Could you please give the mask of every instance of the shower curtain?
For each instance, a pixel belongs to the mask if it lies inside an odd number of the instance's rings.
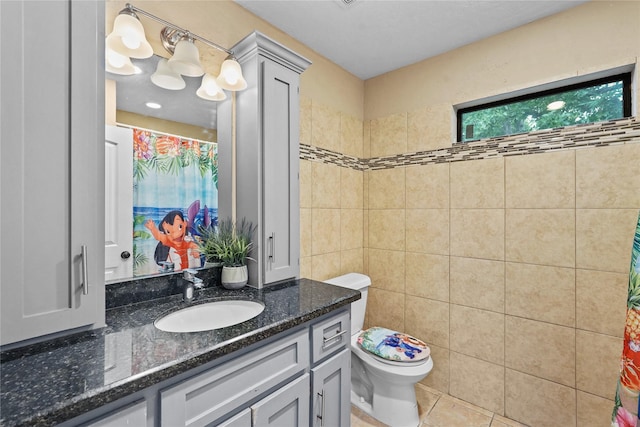
[[[640,390],[640,214],[632,245],[631,262],[629,277],[627,305],[627,314],[624,335],[624,345],[622,355],[620,376],[617,387],[611,426],[616,427],[640,427],[638,415],[638,398]]]
[[[217,224],[218,199],[217,182],[217,144],[134,128],[134,187],[133,191],[134,259],[134,275],[138,276],[160,272],[200,267],[204,262],[198,250],[197,242],[203,228]]]

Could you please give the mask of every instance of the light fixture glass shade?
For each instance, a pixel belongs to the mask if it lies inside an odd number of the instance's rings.
[[[234,91],[244,90],[247,86],[247,83],[243,77],[240,65],[235,59],[229,58],[224,61],[221,67],[221,70],[217,80],[218,85],[223,89]]]
[[[120,54],[110,49],[105,49],[105,57],[106,71],[112,73],[122,75],[132,75],[136,73],[136,67],[132,63],[129,57]]]
[[[188,39],[182,39],[176,44],[173,56],[168,61],[169,64],[174,71],[182,75],[192,77],[198,77],[204,75],[204,70],[200,62],[198,49],[193,42]]]
[[[113,30],[107,37],[106,42],[107,49],[111,49],[120,54],[128,57],[139,58],[149,58],[153,53],[153,49],[146,39],[143,26],[137,18],[128,14],[120,14],[115,18]]]
[[[158,63],[156,71],[150,76],[151,80],[155,85],[168,90],[180,90],[185,88],[186,84],[183,78],[168,65],[168,61],[162,57]]]
[[[226,99],[226,95],[222,89],[218,85],[214,76],[206,72],[203,77],[201,85],[196,92],[197,96],[206,100],[219,101]]]

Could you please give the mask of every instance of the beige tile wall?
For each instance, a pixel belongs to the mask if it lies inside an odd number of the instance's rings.
[[[622,341],[630,250],[640,202],[633,165],[640,161],[640,143],[574,150],[524,156],[420,166],[366,172],[370,197],[368,211],[370,218],[385,212],[387,220],[369,221],[369,246],[380,250],[388,238],[388,259],[404,258],[404,264],[391,279],[389,270],[371,267],[374,254],[369,250],[369,271],[373,283],[367,324],[398,327],[427,341],[434,349],[434,370],[423,383],[528,425],[539,426],[605,425],[612,409]],[[406,308],[404,317],[387,309],[391,296]],[[389,194],[389,184],[378,184],[393,175],[393,187],[406,194]],[[404,233],[405,249],[399,247]],[[405,184],[398,179],[404,172]],[[405,209],[398,208],[404,198]]]
[[[362,172],[319,162],[301,161],[302,275],[320,280],[351,271],[365,272],[372,278],[366,323],[402,330],[430,343],[435,367],[422,383],[502,415],[533,426],[606,426],[612,410],[621,349],[631,243],[640,204],[636,173],[640,155],[640,143],[461,162],[402,167]],[[310,133],[306,139],[325,148],[358,157],[373,157],[441,147],[420,136],[429,129],[420,118],[435,116],[427,110],[363,122],[305,100],[302,114]],[[321,136],[312,136],[318,132],[339,136],[339,146]]]
[[[363,246],[364,220],[364,195],[363,172],[327,163],[300,160],[301,276],[322,280],[353,271],[364,272],[364,250]],[[300,142],[359,158],[363,157],[363,121],[337,111],[327,106],[312,102],[309,98],[301,97]]]

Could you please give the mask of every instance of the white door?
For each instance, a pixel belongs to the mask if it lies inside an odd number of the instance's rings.
[[[127,278],[133,277],[133,136],[133,130],[114,126],[106,126],[105,133],[105,281]]]

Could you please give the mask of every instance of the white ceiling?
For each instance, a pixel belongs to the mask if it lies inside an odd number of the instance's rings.
[[[240,5],[363,80],[418,62],[422,60],[565,10],[589,0],[409,0],[353,0],[348,5],[342,0],[233,0]]]

